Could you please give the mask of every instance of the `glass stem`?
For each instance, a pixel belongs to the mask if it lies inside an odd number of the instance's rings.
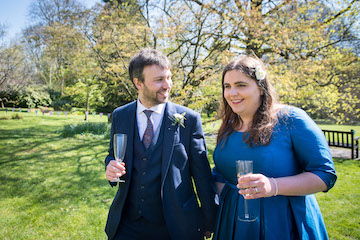
[[[248,208],[248,204],[247,200],[244,200],[245,215],[245,218],[249,218]]]

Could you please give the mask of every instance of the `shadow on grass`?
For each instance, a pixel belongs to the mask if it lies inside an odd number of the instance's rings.
[[[26,203],[21,207],[23,210],[39,204],[48,211],[52,209],[58,209],[60,205],[63,205],[66,199],[74,203],[78,203],[88,198],[88,203],[108,206],[104,199],[113,197],[114,193],[107,190],[111,189],[104,175],[104,161],[108,144],[108,141],[98,137],[93,138],[89,137],[64,139],[57,134],[54,127],[39,126],[12,130],[0,130],[2,146],[0,156],[0,164],[1,168],[0,173],[0,195],[3,201],[10,199],[21,197],[26,197]]]
[[[334,163],[337,163],[345,165],[355,165],[360,167],[360,160],[358,159],[351,159],[337,158],[333,158]]]

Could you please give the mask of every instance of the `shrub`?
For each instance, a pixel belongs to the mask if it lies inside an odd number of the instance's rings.
[[[39,105],[46,106],[50,105],[52,101],[50,97],[50,95],[44,87],[36,86],[29,86],[24,90],[22,98],[26,103],[26,104],[29,108],[33,108],[39,106]]]
[[[50,111],[54,111],[54,109],[53,108],[40,106],[39,108],[42,113],[44,114],[45,113],[49,113]]]
[[[53,105],[54,110],[59,111],[64,111],[71,112],[72,108],[72,103],[70,101],[63,99],[59,100],[57,100],[52,102],[52,107]]]
[[[17,113],[15,114],[13,114],[11,118],[14,119],[22,119],[22,117]]]

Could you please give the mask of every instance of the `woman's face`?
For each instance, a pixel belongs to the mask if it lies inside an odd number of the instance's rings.
[[[254,80],[243,73],[237,70],[231,70],[226,73],[224,77],[224,97],[227,102],[235,113],[239,115],[243,119],[252,119],[257,110],[261,104],[261,95],[264,95]]]

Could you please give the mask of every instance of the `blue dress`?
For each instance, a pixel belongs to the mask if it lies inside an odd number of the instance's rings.
[[[248,200],[249,212],[257,218],[252,222],[238,221],[238,215],[244,211],[244,198],[238,194],[236,174],[236,160],[253,160],[254,166],[254,173],[260,173],[268,177],[283,177],[295,175],[304,172],[310,172],[317,175],[325,182],[329,189],[333,187],[336,180],[335,170],[330,151],[323,133],[315,123],[303,110],[293,107],[285,107],[278,115],[279,120],[274,129],[271,142],[268,146],[259,146],[249,147],[247,143],[243,142],[243,133],[234,131],[225,142],[221,141],[216,147],[213,155],[215,164],[213,174],[217,182],[226,183],[220,195],[220,204],[215,239],[223,240],[238,239],[264,239],[268,240],[287,239],[328,239],[324,222],[318,204],[314,195],[298,196],[278,196]]]

